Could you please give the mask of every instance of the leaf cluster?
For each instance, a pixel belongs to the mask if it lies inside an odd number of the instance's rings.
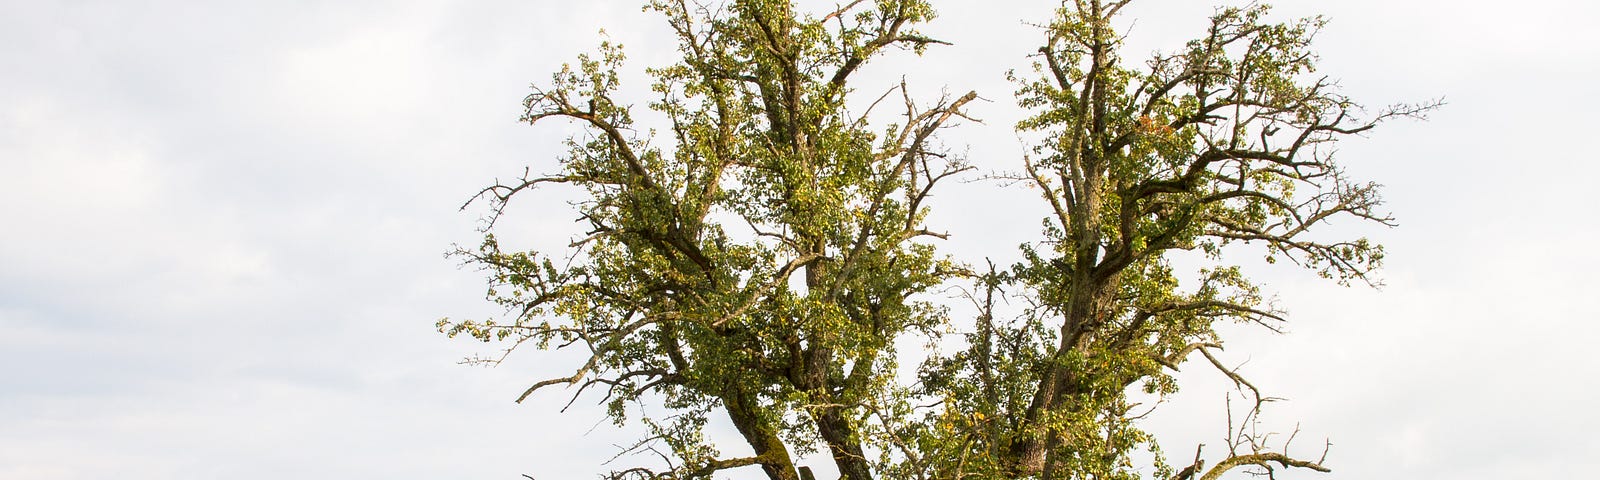
[[[1191,354],[1201,354],[1254,399],[1250,419],[1268,398],[1213,354],[1222,348],[1217,322],[1247,322],[1275,330],[1285,319],[1230,258],[1249,247],[1341,282],[1372,282],[1383,248],[1365,239],[1316,238],[1321,226],[1345,218],[1389,224],[1376,185],[1349,180],[1333,158],[1332,143],[1394,117],[1419,116],[1433,105],[1395,106],[1370,115],[1317,74],[1311,43],[1322,19],[1272,23],[1265,5],[1218,9],[1201,37],[1135,66],[1123,60],[1114,20],[1127,1],[1078,0],[1064,3],[1045,30],[1033,73],[1013,75],[1018,103],[1033,114],[1015,126],[1031,143],[1021,171],[1003,177],[1035,188],[1051,213],[1016,265],[979,272],[937,252],[926,201],[938,185],[973,168],[937,146],[937,132],[959,121],[975,94],[918,103],[902,82],[857,113],[847,100],[860,67],[891,49],[922,50],[940,42],[916,30],[935,15],[923,0],[856,0],[829,12],[806,13],[784,0],[736,0],[716,5],[657,0],[646,7],[662,15],[676,36],[681,61],[650,70],[651,112],[665,120],[660,132],[637,126],[632,107],[618,102],[622,46],[608,43],[561,70],[524,100],[528,124],[562,120],[581,126],[554,173],[495,183],[474,197],[490,209],[483,243],[455,254],[490,274],[488,296],[509,312],[498,320],[443,320],[440,331],[518,346],[582,349],[587,360],[564,375],[534,383],[519,399],[556,384],[600,393],[615,423],[639,419],[651,434],[626,451],[655,453],[659,464],[614,471],[614,478],[704,478],[726,469],[757,467],[774,480],[807,478],[799,456],[825,450],[843,478],[1141,478],[1213,478],[1243,465],[1324,468],[1269,448],[1249,435],[1208,471],[1201,459],[1174,472],[1138,421],[1178,386],[1172,374]],[[587,232],[562,250],[504,249],[492,228],[522,191],[561,185],[583,193],[574,210]],[[967,294],[979,313],[958,350],[924,359],[910,385],[897,375],[900,340],[919,337],[935,343],[953,324],[936,290],[959,281],[974,282]],[[732,455],[706,439],[714,415],[728,417],[743,441]],[[1171,259],[1192,250],[1212,261],[1192,279],[1177,273]],[[870,112],[878,107],[902,109],[895,123],[876,122]],[[995,305],[1016,299],[1026,307],[1007,317]],[[643,404],[664,406],[668,415],[638,417]],[[1154,464],[1140,464],[1140,452],[1153,452]]]

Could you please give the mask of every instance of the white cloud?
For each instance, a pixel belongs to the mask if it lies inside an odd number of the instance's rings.
[[[558,416],[566,397],[548,394],[519,407],[508,400],[567,356],[519,355],[504,369],[468,369],[451,362],[484,346],[448,341],[431,331],[434,318],[488,314],[477,275],[439,256],[452,242],[473,243],[474,218],[454,208],[484,182],[554,160],[563,129],[515,124],[525,87],[596,43],[599,27],[629,48],[631,73],[672,58],[659,24],[630,4],[551,2],[457,5],[438,2],[238,5],[81,3],[12,5],[0,20],[0,63],[0,75],[0,363],[21,367],[0,369],[0,478],[517,477],[563,478],[594,473],[628,434],[610,429],[591,405]],[[1286,269],[1260,273],[1295,316],[1291,336],[1241,335],[1227,352],[1272,393],[1292,398],[1269,411],[1269,422],[1306,427],[1297,448],[1309,450],[1331,437],[1336,477],[1491,478],[1516,475],[1577,476],[1591,468],[1595,367],[1586,354],[1598,311],[1583,301],[1596,288],[1588,180],[1597,168],[1582,144],[1595,102],[1585,81],[1597,72],[1591,3],[1549,1],[1516,6],[1439,2],[1279,2],[1284,16],[1327,12],[1335,20],[1322,39],[1324,64],[1356,96],[1379,104],[1445,95],[1452,102],[1429,123],[1393,125],[1343,147],[1353,174],[1385,183],[1403,228],[1368,233],[1392,246],[1387,290],[1342,289]],[[1003,69],[1021,65],[1032,32],[1017,20],[1050,4],[1005,8],[971,2],[948,5],[929,33],[958,45],[887,62],[866,73],[889,85],[908,69],[916,92],[976,90],[994,102],[974,107],[987,122],[951,132],[950,145],[987,169],[1014,168],[1018,151]],[[948,247],[957,255],[1013,258],[1013,246],[1038,230],[1027,192],[993,192],[993,185],[971,183],[943,193],[936,227],[956,234]],[[1221,378],[1192,366],[1184,396],[1157,418],[1174,455],[1220,434]],[[1139,49],[1166,46],[1197,31],[1204,3],[1139,2]],[[529,203],[507,225],[516,241],[559,241],[570,224],[565,213]]]

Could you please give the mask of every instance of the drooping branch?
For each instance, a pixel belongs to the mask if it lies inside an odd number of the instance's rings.
[[[644,317],[616,331],[609,333],[602,342],[590,342],[592,352],[589,359],[570,376],[554,378],[538,382],[529,387],[517,398],[515,402],[520,403],[540,388],[564,383],[570,385],[576,384],[588,375],[603,360],[623,344],[625,338],[643,327],[663,321],[669,321],[678,317],[671,313]]]
[[[1295,459],[1281,453],[1271,452],[1265,452],[1233,456],[1219,462],[1200,477],[1200,480],[1217,480],[1225,473],[1241,466],[1256,465],[1270,468],[1270,463],[1277,463],[1283,467],[1304,468],[1325,473],[1332,472],[1329,468],[1313,462]]]

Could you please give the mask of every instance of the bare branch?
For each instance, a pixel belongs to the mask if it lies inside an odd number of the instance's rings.
[[[1263,452],[1229,457],[1215,465],[1202,476],[1199,480],[1217,480],[1225,473],[1240,466],[1251,465],[1267,466],[1271,463],[1277,463],[1284,467],[1304,468],[1326,473],[1332,470],[1317,463],[1292,458],[1280,453],[1270,452]]]

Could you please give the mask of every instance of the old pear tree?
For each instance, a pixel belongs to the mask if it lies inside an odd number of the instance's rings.
[[[1123,58],[1116,15],[1129,1],[1072,0],[1043,20],[1033,75],[1015,74],[1018,104],[1032,115],[1016,127],[1032,146],[1025,158],[984,168],[1013,171],[994,187],[1032,186],[1050,213],[1040,238],[1020,239],[1023,261],[1007,269],[969,267],[982,259],[949,259],[935,248],[949,227],[925,225],[932,192],[971,166],[937,146],[936,134],[960,121],[976,95],[915,99],[902,82],[852,97],[860,67],[884,55],[944,43],[919,31],[935,14],[922,0],[858,0],[811,14],[784,0],[739,0],[710,4],[660,0],[648,4],[675,32],[680,61],[651,70],[652,113],[666,126],[657,134],[636,124],[635,111],[618,100],[621,47],[609,44],[562,70],[526,98],[526,123],[564,120],[582,126],[553,173],[489,185],[474,198],[488,203],[489,221],[482,244],[456,254],[490,273],[490,298],[507,309],[499,320],[441,320],[443,332],[541,349],[581,348],[585,359],[528,387],[518,401],[546,387],[563,386],[605,402],[614,422],[640,421],[650,432],[631,448],[653,451],[655,462],[618,469],[611,478],[708,478],[723,470],[752,468],[775,480],[812,477],[801,457],[825,452],[842,478],[1214,479],[1242,467],[1327,469],[1315,458],[1298,458],[1242,428],[1229,432],[1229,445],[1174,469],[1158,452],[1155,438],[1139,428],[1133,396],[1168,396],[1178,389],[1172,373],[1189,356],[1201,356],[1250,395],[1254,417],[1265,397],[1217,358],[1219,322],[1243,321],[1274,330],[1285,318],[1229,258],[1251,251],[1308,268],[1337,282],[1366,281],[1382,259],[1382,248],[1363,239],[1323,238],[1316,227],[1345,218],[1388,224],[1375,185],[1347,179],[1332,157],[1331,143],[1394,117],[1419,115],[1428,106],[1399,106],[1368,114],[1316,73],[1310,43],[1320,19],[1270,23],[1264,6],[1218,9],[1195,41],[1136,63]],[[503,248],[492,228],[520,192],[559,185],[581,194],[575,213],[587,232],[562,249]],[[943,285],[968,284],[981,313],[974,319],[948,319]],[[949,328],[967,333],[948,354],[896,351],[897,341],[915,337],[934,342]],[[1211,263],[1182,288],[1172,257],[1197,251]],[[741,441],[716,445],[706,429],[725,418]],[[996,297],[1020,298],[1029,307],[1015,315],[996,314]],[[897,375],[902,355],[920,365],[915,379]],[[651,417],[632,407],[643,403],[671,414]]]

